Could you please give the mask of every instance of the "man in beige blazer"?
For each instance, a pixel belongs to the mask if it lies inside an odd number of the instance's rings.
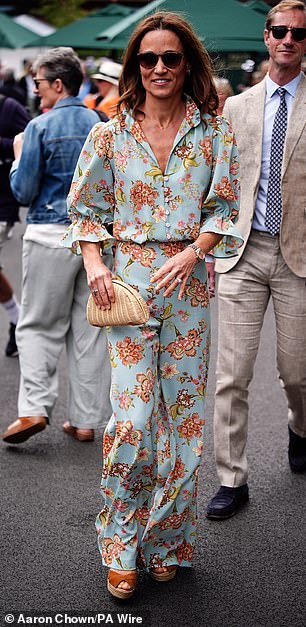
[[[306,48],[306,7],[300,0],[283,0],[268,12],[264,33],[264,38],[269,54],[269,71],[264,80],[242,94],[227,99],[223,115],[229,119],[235,132],[241,163],[241,209],[237,227],[245,239],[237,257],[217,261],[216,270],[219,274],[219,339],[217,365],[217,381],[214,423],[216,464],[221,487],[208,504],[207,517],[220,520],[234,516],[248,500],[246,445],[248,421],[248,387],[252,377],[264,317],[268,302],[272,298],[276,323],[277,347],[277,366],[282,386],[287,396],[289,425],[289,465],[293,472],[306,472],[306,184],[306,77],[301,72],[301,64]]]

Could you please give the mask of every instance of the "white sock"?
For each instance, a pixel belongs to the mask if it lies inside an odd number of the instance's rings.
[[[6,309],[10,322],[16,325],[18,321],[20,306],[14,294],[11,299],[3,303],[2,304],[5,309]]]

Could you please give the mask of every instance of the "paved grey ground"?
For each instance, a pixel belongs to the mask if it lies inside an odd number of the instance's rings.
[[[199,508],[199,536],[193,569],[180,572],[176,580],[168,584],[153,583],[146,575],[142,578],[133,601],[124,607],[112,600],[105,591],[105,573],[101,570],[93,520],[100,507],[99,480],[101,461],[101,438],[97,437],[95,443],[81,444],[62,434],[61,425],[66,416],[65,357],[61,363],[61,391],[51,428],[18,447],[0,446],[1,488],[0,592],[1,596],[0,625],[6,625],[4,616],[9,613],[15,614],[15,624],[22,610],[28,616],[44,617],[55,614],[111,615],[99,620],[101,624],[118,624],[117,613],[127,612],[128,625],[136,616],[143,617],[144,626],[161,627],[204,625],[208,627],[306,627],[305,574],[306,525],[305,516],[305,476],[294,476],[289,470],[287,459],[287,434],[285,401],[276,377],[273,318],[269,310],[266,322],[251,393],[251,413],[249,443],[250,485],[251,502],[239,516],[222,523],[208,522],[204,515],[206,502],[218,486],[212,453],[212,425],[215,353],[213,349],[206,415],[207,430],[205,459],[201,474]],[[0,428],[15,418],[18,381],[18,359],[7,359],[3,354],[7,333],[7,321],[2,308],[0,314]],[[19,294],[21,234],[23,226],[15,227],[13,239],[5,246],[3,254],[6,270]],[[216,304],[212,306],[213,319],[213,342],[216,343]]]

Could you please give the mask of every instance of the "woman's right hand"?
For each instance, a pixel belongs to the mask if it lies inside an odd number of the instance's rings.
[[[80,245],[84,261],[84,264],[87,275],[87,283],[97,306],[103,310],[111,308],[111,303],[115,303],[115,295],[112,280],[113,275],[109,268],[104,264],[100,254],[100,242],[96,243],[80,241]]]

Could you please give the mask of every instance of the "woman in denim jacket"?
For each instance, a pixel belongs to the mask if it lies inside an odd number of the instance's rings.
[[[109,397],[110,371],[105,334],[87,324],[85,313],[88,290],[86,276],[81,259],[71,255],[61,246],[60,241],[69,221],[66,208],[66,200],[77,159],[89,131],[98,120],[97,114],[87,109],[77,97],[82,80],[82,72],[79,60],[71,48],[58,48],[50,51],[38,59],[36,66],[35,91],[41,98],[41,108],[48,111],[30,122],[24,134],[17,135],[14,143],[15,157],[10,176],[12,190],[18,201],[29,207],[23,245],[23,282],[21,312],[16,334],[19,352],[21,373],[18,404],[18,419],[8,427],[2,438],[8,443],[18,444],[45,428],[50,419],[58,393],[57,368],[61,351],[66,344],[68,363],[69,395],[68,421],[64,425],[64,431],[82,441],[94,440],[94,430],[102,425],[111,413]]]

